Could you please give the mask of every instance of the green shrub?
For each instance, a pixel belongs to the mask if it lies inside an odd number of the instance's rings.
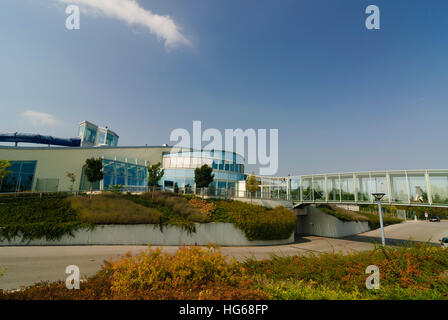
[[[91,300],[108,299],[244,299],[248,300],[261,299],[300,300],[304,299],[321,300],[385,299],[389,300],[406,299],[448,300],[448,250],[424,244],[411,247],[389,247],[345,255],[338,253],[283,257],[275,256],[269,259],[259,261],[251,259],[244,262],[237,262],[224,256],[215,248],[202,249],[197,247],[183,247],[174,255],[165,254],[159,249],[150,249],[135,256],[128,255],[116,261],[106,262],[98,273],[82,282],[80,290],[66,290],[64,281],[42,282],[19,291],[7,292],[0,289],[0,299],[32,299],[36,300],[73,299],[87,299]],[[365,272],[368,265],[377,265],[380,271],[380,288],[372,290],[366,289],[365,282],[368,276]]]
[[[54,198],[49,197],[37,198],[31,198],[23,197],[15,201],[0,203],[0,240],[10,240],[15,237],[21,237],[23,241],[41,238],[45,238],[49,240],[59,239],[66,234],[72,235],[75,230],[85,227],[89,227],[89,225],[82,222],[66,200],[62,197]]]
[[[278,297],[299,297],[303,298],[294,286],[294,282],[276,289],[275,285],[293,280],[298,282],[299,287],[310,287],[318,290],[317,295],[323,298],[331,296],[333,291],[342,293],[333,297],[338,299],[355,295],[363,299],[448,299],[448,278],[445,273],[448,263],[448,250],[427,244],[419,244],[410,248],[404,247],[389,247],[345,255],[338,253],[328,253],[316,255],[311,254],[306,256],[276,257],[264,261],[246,260],[245,265],[256,277],[265,277],[268,281],[261,285]],[[377,265],[380,271],[380,290],[368,290],[365,285],[366,277],[365,271],[368,265]],[[311,298],[317,297],[314,293],[310,290]]]
[[[282,207],[278,207],[271,209],[262,206],[254,205],[238,201],[226,200],[208,200],[215,203],[217,209],[211,215],[213,221],[226,222],[230,222],[242,230],[243,230],[246,236],[250,240],[277,240],[289,238],[295,229],[297,220],[296,216],[292,211]]]

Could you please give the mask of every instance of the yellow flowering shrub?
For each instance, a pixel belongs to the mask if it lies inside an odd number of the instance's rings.
[[[202,249],[198,247],[183,247],[178,250],[176,254],[172,255],[162,252],[160,248],[156,249],[150,248],[146,251],[134,256],[129,255],[118,261],[112,263],[111,291],[115,299],[249,299],[266,298],[267,295],[258,290],[252,289],[253,280],[249,278],[243,265],[232,259],[227,259],[215,248]]]
[[[193,198],[189,200],[190,205],[191,205],[194,207],[199,209],[201,213],[205,214],[208,216],[210,216],[212,212],[214,212],[216,209],[216,205],[212,202],[207,202],[206,200],[197,198]]]

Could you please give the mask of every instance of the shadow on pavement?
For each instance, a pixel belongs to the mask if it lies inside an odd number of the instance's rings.
[[[295,244],[300,243],[304,243],[311,242],[312,240],[304,238],[302,234],[295,234],[294,244],[295,242]]]
[[[407,240],[386,238],[386,245],[399,246],[410,246],[418,244],[428,244],[434,246],[440,246],[438,245],[440,244],[426,241]],[[381,237],[361,236],[359,235],[356,235],[352,236],[344,237],[343,239],[354,241],[363,242],[365,242],[377,244],[381,244]]]

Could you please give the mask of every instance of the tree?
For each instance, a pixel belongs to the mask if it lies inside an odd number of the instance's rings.
[[[103,179],[104,175],[103,170],[102,172],[103,166],[102,160],[101,158],[95,159],[96,158],[94,158],[86,159],[85,175],[90,184],[90,190],[92,193],[93,183],[94,183]]]
[[[253,194],[254,194],[258,191],[259,185],[258,181],[255,176],[253,171],[252,173],[249,177],[246,182],[246,187],[249,192],[250,192],[251,196],[251,204],[252,202]]]
[[[7,175],[11,174],[11,171],[6,169],[12,166],[8,160],[0,160],[0,183]]]
[[[197,187],[202,189],[201,190],[201,194],[203,194],[203,188],[208,187],[214,180],[214,176],[212,175],[213,169],[214,168],[207,166],[209,165],[204,164],[201,168],[196,168],[194,172],[195,174],[195,182]]]
[[[66,171],[66,175],[71,183],[70,189],[71,193],[73,191],[73,187],[76,180],[76,176],[75,173],[67,172]]]
[[[153,187],[152,198],[153,200],[154,196],[155,188],[158,183],[163,176],[165,171],[161,168],[161,164],[160,162],[156,163],[156,164],[147,166],[148,174],[148,184]]]

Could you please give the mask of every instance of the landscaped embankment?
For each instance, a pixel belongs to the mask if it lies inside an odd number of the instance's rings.
[[[228,246],[269,245],[290,243],[294,241],[294,233],[296,218],[293,212],[281,207],[271,209],[235,201],[211,199],[205,200],[193,197],[187,197],[165,192],[138,195],[109,193],[101,195],[89,196],[85,195],[70,197],[59,194],[41,198],[25,197],[14,199],[0,198],[0,245],[106,245],[136,244],[173,245],[192,244],[205,245],[211,243]]]
[[[371,213],[357,212],[345,209],[332,205],[318,205],[320,206],[309,205],[303,209],[303,214],[299,215],[296,233],[300,234],[321,236],[335,238],[340,238],[365,232],[379,228],[379,216]],[[388,217],[384,217],[383,221],[385,226],[402,222],[402,220],[400,219]]]

